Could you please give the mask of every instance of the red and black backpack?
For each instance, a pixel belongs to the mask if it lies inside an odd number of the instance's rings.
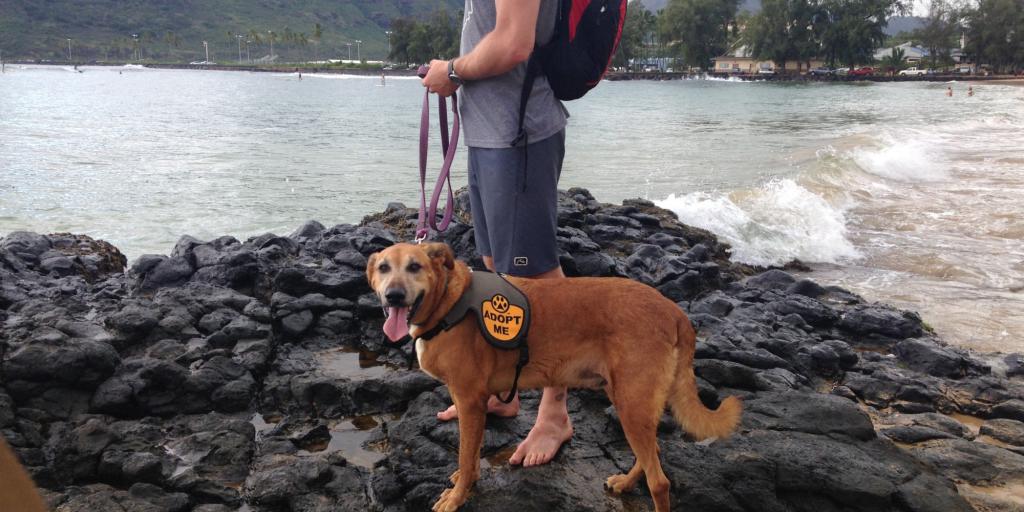
[[[528,61],[527,72],[521,95],[519,126],[517,137],[512,143],[514,147],[526,138],[523,126],[526,108],[536,75],[544,73],[557,99],[565,101],[579,99],[598,84],[607,70],[620,42],[628,0],[560,0],[559,15],[554,34],[549,42],[536,48]]]

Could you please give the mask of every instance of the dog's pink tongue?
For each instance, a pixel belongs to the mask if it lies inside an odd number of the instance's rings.
[[[388,316],[384,324],[383,329],[386,335],[393,341],[398,341],[408,334],[408,320],[407,318],[409,309],[406,307],[399,308],[395,307],[388,307]]]

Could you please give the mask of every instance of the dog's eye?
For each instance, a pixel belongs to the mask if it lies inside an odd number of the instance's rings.
[[[390,266],[386,263],[382,263],[378,268],[378,272],[381,273],[386,273],[390,271]]]
[[[411,262],[407,267],[407,271],[411,273],[415,273],[419,271],[422,267],[419,263],[415,262]]]

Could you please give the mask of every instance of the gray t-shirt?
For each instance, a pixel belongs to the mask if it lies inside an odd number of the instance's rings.
[[[516,136],[518,127],[520,97],[527,64],[522,63],[507,73],[482,80],[468,82],[459,89],[461,116],[466,145],[471,147],[492,148],[507,148]],[[537,142],[558,133],[565,127],[568,115],[561,103],[555,97],[545,77],[541,74],[535,81],[527,107],[524,125],[530,142]],[[469,53],[483,37],[494,29],[496,22],[495,0],[466,0],[464,21],[461,39],[461,55]],[[536,44],[542,45],[551,39],[558,14],[559,0],[541,0],[536,33]]]

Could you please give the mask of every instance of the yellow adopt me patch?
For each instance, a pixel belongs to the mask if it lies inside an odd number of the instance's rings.
[[[494,295],[488,300],[482,301],[481,310],[484,326],[488,334],[497,340],[507,342],[514,340],[519,334],[524,325],[525,313],[523,308],[510,303],[507,297],[499,293]]]

